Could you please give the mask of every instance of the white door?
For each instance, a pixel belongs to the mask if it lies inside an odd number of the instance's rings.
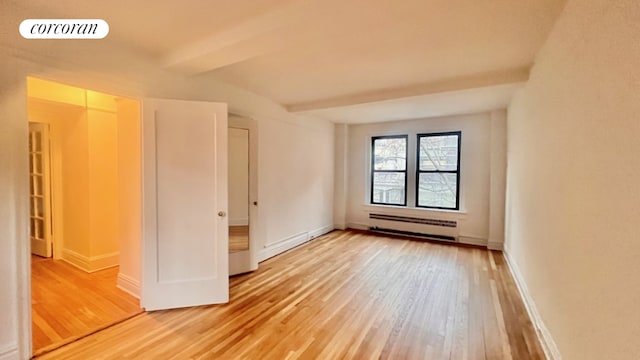
[[[228,275],[227,162],[227,104],[171,100],[148,99],[143,101],[143,210],[142,289],[141,304],[147,311],[228,302],[229,297]]]
[[[31,253],[44,257],[52,257],[52,234],[50,180],[50,153],[48,124],[29,122],[29,161],[30,183],[30,227],[31,249]]]

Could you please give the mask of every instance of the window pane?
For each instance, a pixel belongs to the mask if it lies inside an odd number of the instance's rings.
[[[405,201],[405,172],[386,172],[384,173],[374,173],[373,180],[373,196],[372,201],[375,203],[394,204],[399,205],[404,205]]]
[[[374,170],[406,170],[406,138],[384,138],[374,140]]]
[[[457,174],[445,173],[419,173],[418,196],[418,206],[436,207],[445,208],[456,208]]]
[[[458,156],[458,135],[445,135],[443,136],[435,136],[419,137],[420,154],[420,159],[419,170],[432,170],[453,171],[457,170]]]

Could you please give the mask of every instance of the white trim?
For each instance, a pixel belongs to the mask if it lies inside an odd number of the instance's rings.
[[[333,225],[334,229],[342,230],[346,230],[347,226],[346,224],[342,223],[337,223]]]
[[[561,354],[551,334],[544,323],[535,305],[535,303],[528,290],[528,288],[515,262],[511,258],[508,252],[504,250],[504,255],[509,269],[514,279],[519,292],[523,301],[528,314],[534,326],[536,333],[547,359],[550,360],[562,360]]]
[[[488,249],[491,250],[504,251],[504,242],[500,241],[488,241],[487,246]]]
[[[265,245],[264,249],[259,252],[258,261],[261,262],[267,259],[284,252],[292,248],[300,245],[310,240],[309,233],[307,232],[303,232],[275,242],[270,244]]]
[[[2,348],[0,348],[0,360],[15,360],[19,359],[18,346],[16,343],[12,343],[8,345],[7,345]]]
[[[90,273],[112,267],[117,266],[119,261],[119,252],[112,253],[89,257],[83,255],[68,249],[63,249],[62,256],[62,260],[82,270]]]
[[[329,224],[317,229],[310,231],[309,230],[309,235],[310,239],[314,239],[320,236],[330,232],[334,230],[335,228],[333,224]]]
[[[333,224],[329,225],[326,225],[320,228],[306,232],[299,233],[275,242],[265,245],[264,249],[260,251],[258,258],[259,263],[263,261],[300,245],[329,232],[333,230],[334,228]]]
[[[249,224],[249,218],[247,217],[243,218],[230,218],[229,221],[229,226],[248,226]]]
[[[140,299],[140,284],[139,280],[134,279],[122,273],[118,273],[116,286],[120,289],[137,298]]]
[[[285,238],[268,243],[264,245],[264,249],[275,247],[273,246],[278,246],[284,243],[294,242],[301,238],[308,238],[309,234],[308,230],[307,232],[303,232],[289,236]]]

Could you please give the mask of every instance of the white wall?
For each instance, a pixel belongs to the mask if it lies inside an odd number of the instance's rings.
[[[270,100],[220,82],[209,76],[201,78],[186,78],[165,71],[158,67],[155,61],[114,47],[109,39],[98,41],[33,41],[21,39],[16,29],[23,18],[28,18],[28,14],[20,14],[19,9],[9,8],[12,4],[2,3],[0,14],[0,130],[0,238],[0,280],[3,289],[0,304],[0,358],[26,358],[29,353],[30,341],[17,335],[30,325],[24,322],[19,324],[19,319],[26,319],[29,308],[21,308],[21,304],[28,304],[29,290],[21,280],[29,275],[29,258],[23,242],[28,242],[28,196],[26,88],[26,76],[33,76],[132,98],[157,97],[208,101],[227,102],[231,112],[255,119],[259,127],[259,173],[258,246],[262,249],[261,258],[272,256],[333,227],[333,124],[320,119],[292,115]]]
[[[630,360],[640,358],[640,155],[640,5],[637,0],[603,0],[581,1],[570,0],[537,58],[527,85],[516,97],[509,108],[508,131],[507,251],[523,286],[528,291],[530,304],[535,307],[549,341],[549,346],[565,359],[593,360],[602,359]]]
[[[507,140],[506,136],[507,130],[507,114],[506,109],[491,111],[490,152],[490,159],[489,218],[489,229],[488,248],[495,250],[503,250],[504,246],[505,215],[506,169],[507,161],[506,163]]]
[[[28,194],[28,164],[23,160],[28,158],[26,135],[28,131],[28,123],[26,119],[26,81],[13,72],[1,71],[0,76],[0,123],[0,238],[0,284],[3,290],[0,298],[0,360],[18,358],[19,348],[23,348],[27,345],[18,338],[20,324],[18,314],[26,312],[21,300],[28,289],[27,285],[17,281],[18,275],[29,263],[29,254],[18,251],[18,238],[23,242],[28,241],[28,219],[29,203],[24,194]],[[23,120],[18,123],[10,119],[19,117]],[[7,69],[4,62],[0,62],[0,69]],[[16,132],[22,135],[16,137]]]
[[[335,167],[334,180],[334,224],[337,229],[345,229],[347,225],[346,215],[348,191],[349,173],[349,150],[348,146],[349,140],[349,125],[345,124],[335,124],[335,136],[334,163]]]
[[[499,121],[499,111],[495,114],[485,113],[406,121],[355,125],[350,125],[348,131],[348,168],[348,189],[346,217],[348,226],[355,228],[364,228],[370,225],[368,214],[373,211],[402,215],[425,217],[434,217],[440,219],[454,219],[458,221],[461,242],[483,245],[487,245],[489,236],[491,156],[492,126],[492,117]],[[369,205],[370,199],[370,153],[372,136],[403,134],[409,134],[408,185],[408,205],[415,203],[415,149],[416,135],[420,133],[451,131],[462,130],[461,157],[460,212]],[[497,132],[494,137],[496,142],[503,141],[504,133]]]
[[[229,226],[236,226],[249,225],[249,130],[245,129],[229,128],[228,143],[229,152],[228,175],[229,180],[228,184],[229,206]]]
[[[266,119],[258,122],[259,141],[258,148],[258,202],[259,236],[257,240],[258,248],[262,249],[259,259],[265,259],[295,245],[333,229],[333,146],[334,125],[327,122],[309,122],[275,121]]]

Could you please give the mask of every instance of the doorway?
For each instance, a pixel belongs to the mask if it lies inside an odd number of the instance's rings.
[[[229,114],[228,121],[228,171],[229,233],[229,275],[234,275],[256,270],[258,267],[256,243],[257,213],[258,202],[257,197],[257,125],[254,119]]]
[[[138,297],[139,289],[141,220],[140,169],[140,103],[134,100],[35,78],[27,78],[29,132],[31,221],[31,294],[32,342],[34,355],[40,354],[141,312]]]

